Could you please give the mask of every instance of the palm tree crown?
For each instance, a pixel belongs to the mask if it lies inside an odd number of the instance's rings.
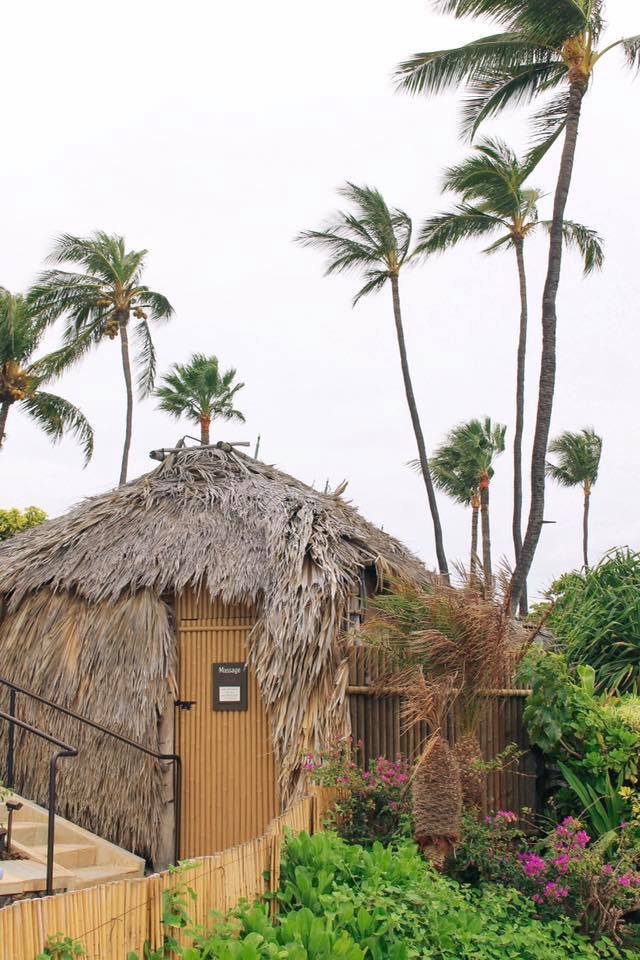
[[[360,272],[366,281],[353,298],[354,305],[362,298],[383,288],[388,280],[391,288],[394,319],[405,392],[415,437],[434,530],[434,537],[439,569],[443,577],[448,578],[448,569],[438,508],[430,472],[423,433],[412,384],[405,339],[400,299],[399,278],[401,270],[411,259],[412,220],[403,210],[389,207],[380,193],[374,188],[347,183],[339,193],[355,207],[355,213],[344,211],[338,212],[333,223],[322,230],[309,230],[301,232],[296,239],[305,246],[320,248],[328,254],[326,274]]]
[[[485,138],[476,145],[474,154],[461,163],[448,169],[443,180],[443,190],[459,194],[460,202],[450,211],[430,218],[421,227],[416,248],[416,254],[430,254],[442,252],[467,239],[498,237],[485,249],[486,254],[514,247],[538,229],[551,230],[551,221],[539,219],[538,204],[543,195],[540,190],[523,186],[528,174],[528,167],[507,144],[496,138]],[[564,220],[564,243],[576,247],[582,256],[585,275],[601,267],[604,259],[603,241],[594,230],[573,221]]]
[[[64,315],[68,322],[65,337],[66,343],[76,343],[75,356],[79,356],[104,339],[120,337],[127,406],[125,435],[119,483],[126,482],[132,432],[133,398],[128,329],[131,317],[135,320],[134,333],[137,343],[138,386],[141,397],[147,396],[155,384],[156,360],[149,322],[169,319],[174,311],[165,296],[149,289],[141,280],[147,256],[147,250],[127,250],[124,238],[99,231],[86,238],[63,234],[48,259],[51,264],[77,265],[83,272],[71,272],[57,268],[44,271],[28,295],[32,305],[49,323]]]
[[[363,297],[380,290],[392,276],[397,276],[409,259],[412,230],[412,219],[402,210],[388,207],[380,192],[374,188],[347,183],[338,193],[356,207],[356,214],[348,212],[339,212],[334,223],[323,230],[307,230],[300,233],[296,239],[304,245],[321,249],[327,252],[326,275],[358,271],[364,274],[366,282],[353,298],[354,305]]]
[[[244,387],[244,383],[234,383],[236,376],[236,370],[231,368],[224,372],[220,371],[217,356],[208,357],[203,354],[194,354],[188,364],[174,364],[163,378],[161,385],[155,392],[160,401],[159,408],[177,419],[183,416],[200,426],[202,443],[208,445],[210,424],[215,419],[245,421],[244,415],[233,406],[236,393]]]
[[[93,453],[93,430],[81,411],[75,405],[55,394],[42,389],[76,359],[73,347],[68,346],[34,360],[47,326],[46,318],[34,311],[29,301],[20,295],[12,295],[5,290],[0,290],[0,447],[2,447],[7,420],[11,409],[16,403],[55,443],[67,432],[71,433],[82,446],[87,464]]]
[[[591,428],[584,428],[577,432],[566,431],[551,441],[548,450],[549,454],[557,457],[557,463],[547,461],[547,474],[560,485],[568,487],[581,486],[590,490],[597,480],[602,450],[602,438]]]
[[[468,94],[463,113],[463,133],[471,139],[482,122],[509,106],[528,102],[551,91],[561,91],[545,103],[535,118],[536,144],[528,162],[530,170],[564,130],[569,104],[569,86],[579,84],[586,88],[594,68],[602,56],[614,48],[620,48],[628,65],[633,68],[640,68],[640,35],[617,40],[600,50],[596,48],[604,28],[604,0],[438,0],[436,6],[439,11],[459,17],[476,16],[487,17],[499,23],[505,29],[457,48],[417,54],[399,66],[397,75],[400,88],[411,93],[439,93],[466,83]]]

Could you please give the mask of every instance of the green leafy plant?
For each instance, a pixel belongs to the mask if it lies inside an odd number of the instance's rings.
[[[640,553],[625,549],[617,549],[607,554],[594,568],[587,572],[568,574],[554,583],[547,594],[551,604],[547,623],[549,628],[563,645],[571,665],[588,663],[595,669],[597,689],[611,693],[640,692]]]
[[[76,958],[86,956],[86,953],[82,945],[77,941],[65,936],[61,933],[56,934],[48,937],[46,946],[42,952],[37,956],[36,960],[76,960]]]
[[[572,672],[564,655],[533,650],[521,665],[520,680],[531,687],[523,717],[531,741],[543,750],[549,763],[557,764],[570,792],[568,811],[586,818],[596,835],[603,835],[630,817],[629,803],[620,796],[621,787],[637,782],[640,741],[640,731],[631,727],[613,707],[611,701],[596,693],[596,672],[590,667],[582,665]],[[560,804],[567,799],[559,795]]]

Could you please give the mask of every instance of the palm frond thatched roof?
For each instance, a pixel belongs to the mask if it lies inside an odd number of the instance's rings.
[[[92,602],[115,599],[123,593],[149,589],[157,593],[178,592],[188,585],[201,586],[228,602],[274,600],[306,558],[326,571],[341,586],[359,568],[371,565],[412,580],[425,576],[423,564],[399,542],[363,519],[356,509],[337,495],[321,493],[272,467],[229,448],[190,448],[170,454],[158,468],[126,485],[86,500],[65,514],[0,545],[0,590],[11,597],[12,606],[29,592],[43,588],[74,593]]]

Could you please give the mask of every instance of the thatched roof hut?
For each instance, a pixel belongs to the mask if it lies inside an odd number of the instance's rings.
[[[373,526],[339,496],[318,491],[273,468],[224,446],[173,451],[157,469],[126,485],[84,502],[63,515],[0,545],[0,588],[2,599],[0,674],[155,749],[168,732],[162,727],[179,694],[180,624],[188,622],[190,630],[212,630],[221,609],[220,631],[246,630],[247,659],[266,715],[282,803],[296,790],[302,754],[345,728],[347,674],[342,633],[365,573],[381,582],[385,576],[424,579],[425,568],[402,544]],[[74,726],[74,722],[24,705],[23,713],[82,747],[79,761],[67,762],[60,782],[64,808],[72,819],[129,848],[155,853],[165,802],[160,769],[131,750]],[[44,756],[25,733],[18,755],[17,787],[34,799],[43,799],[46,783]],[[206,598],[209,608],[186,614],[179,605],[183,597]]]

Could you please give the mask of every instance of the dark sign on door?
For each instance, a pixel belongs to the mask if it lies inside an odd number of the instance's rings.
[[[213,663],[213,709],[219,711],[247,711],[248,704],[247,663]]]

